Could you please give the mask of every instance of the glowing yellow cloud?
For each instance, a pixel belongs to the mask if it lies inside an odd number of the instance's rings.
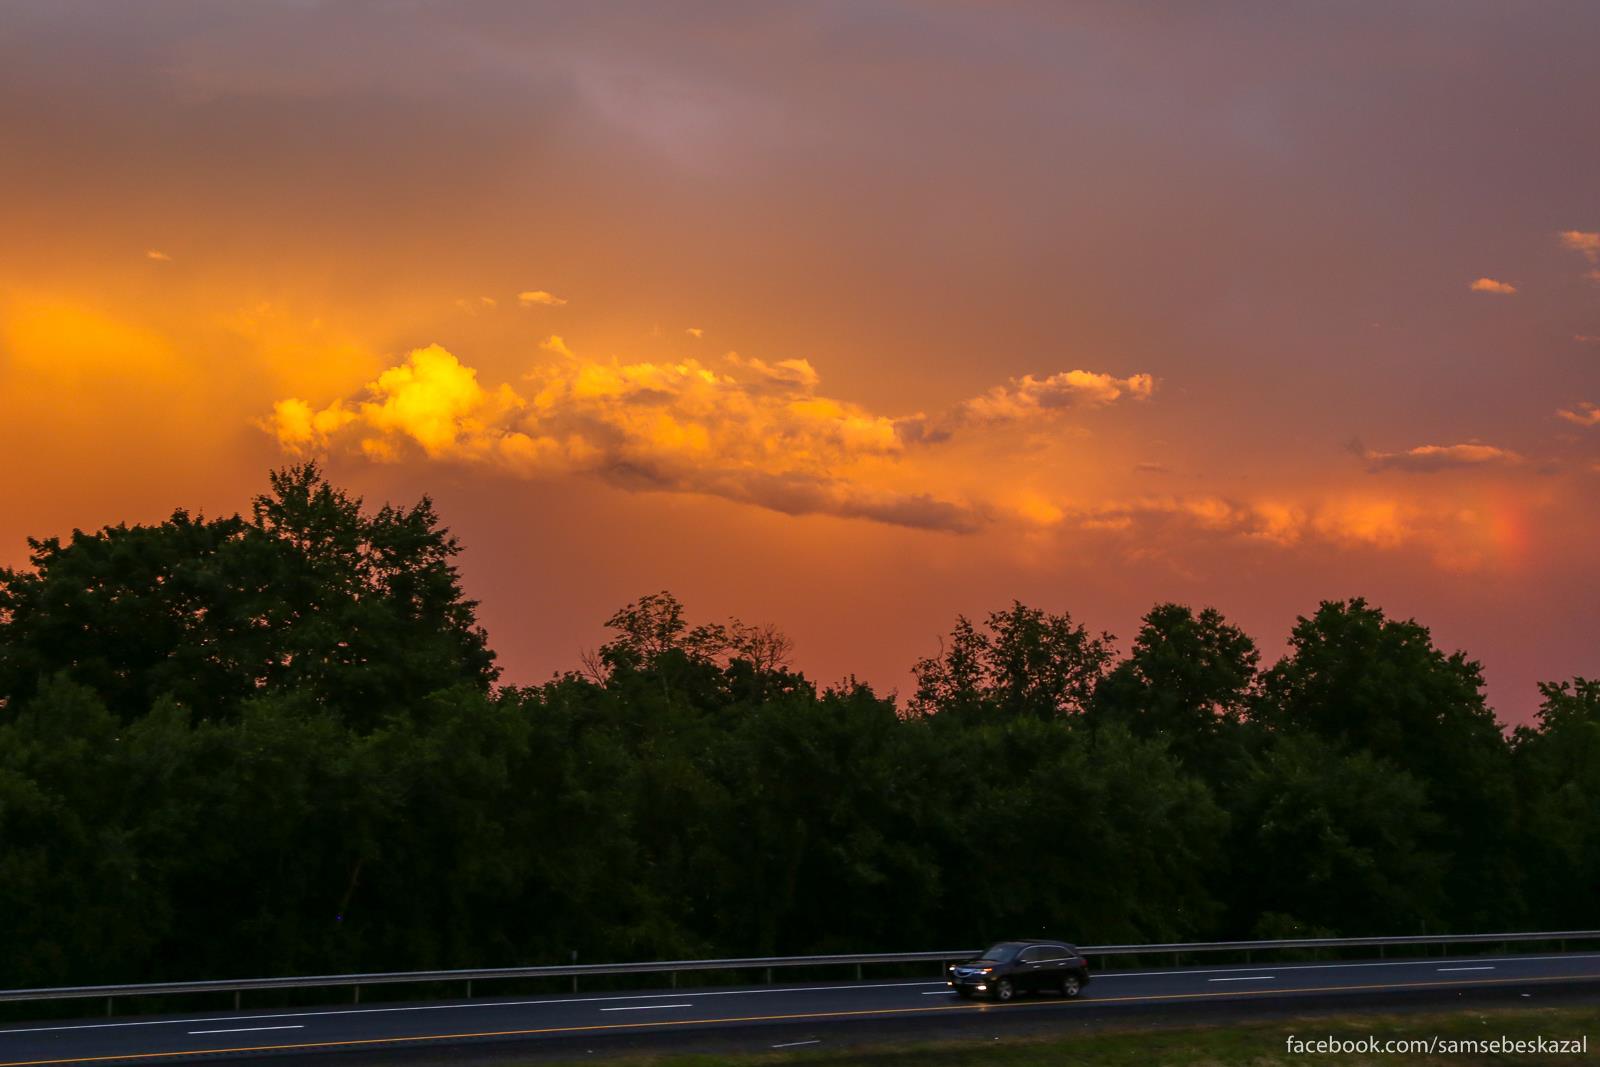
[[[267,425],[284,449],[299,453],[337,448],[383,463],[412,458],[491,464],[518,476],[583,475],[627,488],[705,494],[791,514],[820,513],[930,529],[966,531],[1010,521],[1034,538],[1072,535],[1106,538],[1132,552],[1151,554],[1176,544],[1196,542],[1391,550],[1414,544],[1443,561],[1477,558],[1458,505],[1433,505],[1389,495],[1299,492],[1239,500],[1209,493],[1079,500],[1028,477],[992,469],[984,443],[1000,448],[1067,409],[1149,397],[1154,385],[1148,374],[1120,378],[1084,371],[1017,379],[938,415],[894,418],[819,392],[820,376],[807,360],[769,362],[731,354],[717,366],[694,360],[586,360],[554,336],[541,347],[557,356],[526,374],[522,388],[483,386],[475,370],[438,345],[416,350],[369,382],[363,395],[319,407],[295,397],[278,402]],[[1425,470],[1518,462],[1517,454],[1488,445],[1425,445],[1399,453],[1361,453],[1374,469]]]
[[[1471,283],[1469,287],[1471,291],[1505,295],[1517,293],[1517,287],[1509,283],[1486,277],[1480,277]]]
[[[348,428],[357,428],[361,452],[382,461],[401,458],[401,442],[412,442],[431,458],[477,455],[497,450],[508,433],[504,428],[507,417],[524,403],[508,385],[489,392],[479,385],[475,370],[460,363],[453,354],[436,345],[413,351],[404,363],[385,371],[367,387],[369,398],[353,406],[339,400],[318,411],[297,397],[280,401],[274,406],[271,427],[285,449],[298,452],[327,447],[333,438]]]
[[[523,307],[540,306],[562,306],[567,304],[568,300],[543,290],[531,290],[518,293],[518,301]]]
[[[286,450],[300,453],[339,447],[385,462],[417,453],[432,459],[494,462],[522,474],[585,473],[633,487],[704,493],[791,513],[821,512],[916,526],[966,530],[981,524],[987,505],[925,489],[900,462],[912,448],[931,448],[945,438],[906,432],[921,416],[897,420],[844,400],[818,394],[819,374],[805,358],[767,362],[730,353],[722,370],[694,360],[633,362],[585,360],[558,336],[540,345],[559,358],[528,373],[526,390],[483,388],[474,370],[437,345],[417,350],[369,383],[364,397],[318,407],[297,397],[278,401],[266,425]],[[1125,395],[1148,396],[1152,380],[1144,374],[1125,379],[1075,370],[1040,380],[1027,378],[985,396],[985,425],[1049,416],[1073,395],[1100,406]],[[1053,505],[1036,501],[1032,517],[1048,516]],[[960,409],[946,420],[958,424],[968,416]],[[1010,408],[1002,418],[997,409],[1002,394]]]

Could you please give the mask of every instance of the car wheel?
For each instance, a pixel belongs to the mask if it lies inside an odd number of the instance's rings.
[[[1010,979],[1003,978],[995,984],[994,991],[995,998],[1003,1003],[1012,1000],[1015,994],[1015,990],[1013,984]]]
[[[1061,983],[1061,996],[1068,998],[1075,998],[1081,993],[1082,983],[1080,978],[1077,974],[1068,973],[1063,976]]]

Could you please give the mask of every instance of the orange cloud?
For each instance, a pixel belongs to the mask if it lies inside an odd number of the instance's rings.
[[[567,304],[568,300],[543,290],[531,290],[518,293],[518,301],[523,307],[540,306],[562,306]]]
[[[1600,282],[1600,232],[1590,232],[1571,230],[1558,234],[1563,247],[1582,253],[1592,268],[1585,275],[1591,279]]]
[[[1029,374],[964,402],[958,410],[964,418],[983,423],[1011,422],[1076,407],[1102,407],[1123,398],[1146,399],[1152,394],[1155,382],[1150,374],[1136,374],[1126,378],[1081,370],[1070,370],[1039,379]]]
[[[892,485],[869,469],[874,460],[893,460],[905,451],[892,420],[846,401],[815,395],[818,376],[807,360],[732,360],[735,373],[719,371],[696,361],[629,363],[581,360],[557,337],[542,346],[562,356],[559,362],[533,370],[523,393],[507,385],[485,389],[474,370],[437,345],[415,351],[367,385],[364,398],[336,401],[320,409],[297,397],[278,401],[266,425],[285,450],[298,454],[340,447],[382,462],[419,454],[429,459],[494,463],[519,476],[584,473],[627,488],[703,493],[788,513],[825,513],[910,526],[959,531],[974,530],[982,520],[967,504]]]
[[[1109,539],[1128,556],[1142,558],[1171,557],[1207,545],[1268,546],[1277,550],[1420,551],[1448,570],[1474,570],[1497,556],[1492,550],[1494,518],[1444,501],[1433,502],[1333,490],[1294,497],[1282,493],[1245,501],[1216,495],[1154,496],[1065,506],[1059,525]],[[1035,517],[1019,508],[1023,517]]]
[[[1576,425],[1587,427],[1600,425],[1600,405],[1584,400],[1571,409],[1561,409],[1556,412],[1557,416]]]
[[[1480,277],[1471,283],[1469,287],[1471,291],[1507,295],[1513,294],[1518,291],[1515,285],[1487,277]]]
[[[810,391],[819,384],[820,377],[808,360],[802,358],[785,360],[769,364],[757,358],[742,358],[735,352],[730,352],[727,358],[735,365],[749,372],[756,380],[779,387]]]
[[[385,463],[416,455],[435,460],[493,463],[522,476],[581,473],[629,488],[704,493],[788,513],[826,513],[919,527],[966,531],[984,524],[994,509],[987,503],[947,489],[950,479],[918,475],[910,456],[952,436],[907,432],[926,421],[921,414],[897,419],[819,392],[820,375],[806,358],[766,361],[730,353],[721,367],[694,360],[625,362],[581,358],[557,335],[540,346],[559,358],[526,374],[524,387],[486,388],[473,370],[439,345],[416,350],[367,384],[363,397],[336,400],[320,408],[296,396],[279,401],[263,425],[293,454],[341,448]],[[1104,406],[1123,396],[1148,397],[1153,381],[1147,374],[1123,378],[1072,370],[1043,379],[1023,378],[958,406],[942,419],[948,425],[970,424],[971,432],[1040,417],[1073,405]],[[1033,508],[1032,521],[1053,516],[1054,505],[1043,501]]]
[[[1563,247],[1577,251],[1585,255],[1591,263],[1600,262],[1600,232],[1587,232],[1575,230],[1569,230],[1558,234]]]
[[[508,415],[524,403],[508,385],[486,391],[477,381],[476,371],[464,365],[442,347],[435,345],[413,351],[402,365],[387,369],[367,387],[369,398],[353,405],[339,400],[320,410],[295,397],[276,402],[269,425],[283,447],[295,453],[324,448],[347,427],[359,430],[359,449],[373,459],[394,460],[403,456],[402,443],[418,445],[429,458],[471,457],[497,453],[509,447],[503,427]]]
[[[936,415],[895,417],[822,392],[821,376],[805,358],[771,362],[731,353],[722,361],[589,359],[552,336],[542,347],[557,357],[533,368],[515,386],[483,384],[476,370],[439,345],[419,349],[372,379],[360,395],[317,406],[295,397],[278,401],[265,425],[292,454],[340,449],[381,463],[417,459],[491,465],[514,477],[588,476],[625,489],[707,495],[787,514],[823,514],[922,529],[965,533],[1002,524],[1030,536],[1106,537],[1129,553],[1156,557],[1198,543],[1393,551],[1414,547],[1455,568],[1473,565],[1481,538],[1457,502],[1358,492],[1296,490],[1240,499],[1209,493],[1096,499],[1092,479],[1076,492],[1061,489],[1059,476],[995,465],[993,446],[1008,450],[1013,436],[1062,411],[1150,397],[1154,381],[1146,374],[1123,378],[1083,371],[1014,380]],[[1520,455],[1488,444],[1425,445],[1395,453],[1360,452],[1373,469],[1419,471],[1520,462]]]
[[[1414,473],[1432,473],[1450,469],[1471,468],[1520,463],[1524,457],[1513,451],[1479,443],[1465,443],[1450,445],[1422,445],[1400,452],[1357,451],[1367,462],[1369,471],[1398,471]]]

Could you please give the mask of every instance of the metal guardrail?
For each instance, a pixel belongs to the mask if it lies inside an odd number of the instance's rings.
[[[585,976],[640,974],[667,974],[675,984],[678,973],[713,971],[767,971],[784,968],[854,966],[859,980],[863,966],[929,962],[944,963],[974,957],[981,949],[924,952],[845,954],[796,957],[768,957],[465,969],[224,980],[210,980],[9,990],[0,990],[0,1002],[107,998],[108,1014],[112,997],[234,992],[236,1008],[242,991],[351,987],[358,1003],[362,986],[465,981],[469,998],[474,981],[571,977],[574,981]],[[1388,948],[1541,942],[1600,941],[1600,930],[1405,936],[1079,946],[1079,952],[1088,957],[1183,955],[1207,953],[1310,950],[1326,948]]]

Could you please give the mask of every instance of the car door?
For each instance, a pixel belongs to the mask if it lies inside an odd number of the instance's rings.
[[[1017,979],[1013,984],[1021,990],[1036,992],[1041,988],[1041,984],[1046,980],[1041,973],[1045,968],[1043,948],[1035,946],[1025,949],[1019,957]]]
[[[1072,956],[1062,946],[1049,946],[1046,951],[1040,978],[1041,986],[1054,990],[1059,988],[1065,974],[1071,968]]]

